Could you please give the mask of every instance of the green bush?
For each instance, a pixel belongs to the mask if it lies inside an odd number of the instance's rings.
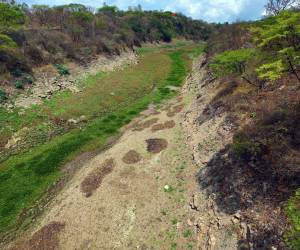
[[[55,66],[58,72],[61,76],[68,75],[70,75],[69,69],[64,65],[62,64],[56,64]]]
[[[22,70],[18,68],[16,68],[12,70],[11,73],[14,77],[21,77],[23,74]]]
[[[2,90],[0,90],[0,103],[3,103],[7,98],[7,97],[6,93]]]
[[[24,84],[22,80],[17,80],[15,83],[15,87],[18,89],[23,89],[24,88]]]
[[[253,139],[248,138],[245,134],[241,133],[238,134],[233,137],[233,142],[232,147],[233,151],[237,157],[246,162],[250,161],[251,160],[259,160],[261,157],[263,153],[263,146],[260,142],[252,140]]]

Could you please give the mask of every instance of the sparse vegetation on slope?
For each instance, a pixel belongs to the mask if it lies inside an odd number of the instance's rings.
[[[121,11],[117,7],[104,5],[97,10],[89,8],[80,4],[73,4],[50,7],[46,5],[34,5],[30,7],[24,4],[23,5],[0,3],[0,78],[8,84],[22,78],[24,74],[32,74],[32,68],[48,64],[61,65],[59,71],[66,73],[61,67],[67,60],[83,64],[90,61],[99,54],[120,54],[123,50],[141,46],[141,44],[148,42],[154,43],[159,42],[170,42],[175,38],[184,38],[190,40],[205,40],[211,32],[213,26],[201,21],[190,19],[181,14],[161,11],[144,11],[140,8],[131,8],[127,11]]]
[[[269,248],[273,245],[280,246],[284,238],[287,245],[294,249],[299,249],[299,226],[297,220],[299,216],[299,202],[297,190],[300,186],[299,171],[300,158],[298,125],[299,121],[299,70],[300,12],[295,10],[285,10],[256,22],[250,23],[238,23],[221,27],[219,31],[211,37],[207,45],[208,61],[213,77],[218,77],[222,83],[218,94],[203,115],[207,117],[224,111],[228,112],[228,122],[233,123],[238,130],[233,139],[233,143],[228,150],[228,162],[224,159],[223,166],[232,161],[231,169],[237,173],[227,173],[232,178],[244,179],[247,175],[247,180],[235,191],[242,197],[251,197],[252,203],[251,205],[241,199],[240,204],[246,220],[256,227],[253,238],[253,243],[255,247]],[[268,220],[257,220],[249,208],[259,207],[263,210],[257,213],[257,217],[267,214]],[[272,207],[278,209],[278,213],[267,213]],[[285,219],[285,215],[289,218],[290,226]],[[287,211],[284,216],[283,209]],[[261,192],[257,189],[261,186]],[[241,170],[242,176],[238,175]]]

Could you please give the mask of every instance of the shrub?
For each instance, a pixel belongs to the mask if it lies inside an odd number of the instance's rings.
[[[253,140],[246,135],[242,133],[240,133],[234,136],[232,148],[234,152],[238,158],[246,162],[252,161],[256,161],[260,160],[265,150],[264,149],[265,147],[262,142]]]
[[[2,90],[0,90],[0,103],[6,102],[4,101],[8,98],[7,97],[6,93]]]
[[[15,87],[18,89],[23,89],[24,88],[24,84],[22,80],[17,80],[15,83]]]
[[[68,75],[70,75],[69,69],[64,65],[62,64],[56,64],[55,66],[58,72],[61,76]]]
[[[13,76],[17,77],[21,77],[23,73],[21,69],[20,68],[16,68],[12,70],[11,73]]]

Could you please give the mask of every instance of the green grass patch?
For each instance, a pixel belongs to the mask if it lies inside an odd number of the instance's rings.
[[[286,212],[291,223],[291,228],[285,235],[285,239],[288,246],[292,249],[300,249],[300,189],[296,191],[295,195],[291,198],[290,199],[286,208]]]
[[[183,233],[183,236],[186,238],[188,238],[192,236],[192,231],[188,229],[189,230],[185,230]]]
[[[58,94],[51,100],[42,105],[29,109],[23,117],[25,121],[16,113],[7,114],[0,109],[0,124],[14,121],[18,124],[14,127],[21,127],[25,124],[32,125],[41,123],[54,116],[64,119],[86,115],[90,121],[82,128],[77,128],[63,135],[54,138],[46,144],[35,147],[24,153],[11,157],[0,165],[0,234],[14,227],[21,213],[32,207],[46,192],[50,186],[62,177],[61,166],[81,153],[103,147],[108,138],[118,134],[121,127],[128,123],[151,103],[159,103],[163,100],[174,96],[174,91],[160,91],[170,85],[179,87],[188,72],[189,61],[186,56],[186,52],[183,48],[180,51],[148,54],[142,58],[142,62],[134,67],[130,67],[120,72],[114,72],[110,74],[87,77],[87,87],[82,93],[72,94],[66,91]],[[153,83],[157,87],[153,89]]]

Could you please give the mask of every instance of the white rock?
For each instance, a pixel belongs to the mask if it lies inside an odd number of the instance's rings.
[[[69,123],[77,124],[79,122],[77,120],[72,118],[73,119],[69,119],[68,122]]]

